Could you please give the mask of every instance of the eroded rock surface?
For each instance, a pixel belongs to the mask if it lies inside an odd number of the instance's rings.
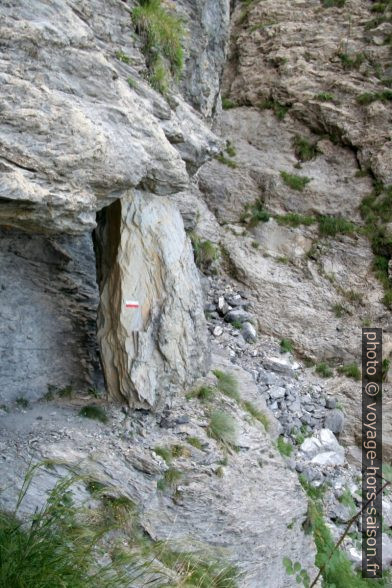
[[[98,267],[101,294],[98,323],[98,336],[108,392],[113,397],[126,401],[133,406],[155,407],[176,391],[181,392],[199,375],[206,372],[209,366],[206,324],[203,311],[202,294],[198,273],[193,261],[192,249],[184,230],[181,217],[174,205],[168,199],[141,193],[131,193],[101,213],[102,225],[97,229]],[[139,308],[126,308],[127,300],[138,302]]]

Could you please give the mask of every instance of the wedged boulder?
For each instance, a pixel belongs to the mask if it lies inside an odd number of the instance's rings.
[[[101,299],[98,314],[98,336],[107,388],[110,396],[136,407],[159,408],[177,391],[181,390],[208,369],[208,346],[201,287],[190,244],[185,233],[180,213],[168,199],[136,191],[127,195],[101,212],[96,233],[96,245]],[[126,307],[127,301],[137,302],[138,308]]]

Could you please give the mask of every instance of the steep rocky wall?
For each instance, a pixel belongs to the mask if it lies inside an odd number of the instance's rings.
[[[0,72],[2,99],[0,114],[0,224],[23,231],[16,237],[21,249],[29,249],[32,242],[46,250],[47,236],[68,235],[69,267],[78,265],[84,256],[90,263],[78,275],[82,290],[89,290],[94,279],[91,234],[96,224],[96,213],[136,188],[161,196],[189,190],[191,174],[218,150],[218,140],[204,123],[199,113],[187,104],[176,89],[166,98],[153,90],[149,83],[142,43],[133,26],[131,13],[137,2],[85,0],[81,2],[63,0],[29,2],[14,0],[0,5],[0,29],[2,41]],[[67,314],[53,310],[62,307],[62,297],[48,281],[53,273],[54,254],[38,257],[39,281],[34,287],[36,295],[30,298],[30,312],[23,314],[17,340],[7,326],[2,339],[6,352],[5,361],[16,360],[11,370],[16,371],[15,390],[31,368],[34,373],[34,395],[44,394],[47,384],[74,375],[75,383],[82,385],[82,371],[94,371],[96,359],[90,360],[90,351],[79,350],[79,338],[91,340],[96,301],[80,300],[76,291],[69,292],[69,306],[76,310],[80,304],[90,320],[80,322],[63,340],[69,349],[61,353],[61,335],[47,356],[31,351],[24,342],[25,334],[35,328],[37,342],[41,328],[35,323],[50,324],[47,340],[63,333]],[[229,6],[226,0],[217,3],[184,1],[173,7],[184,21],[186,67],[181,84],[184,93],[195,107],[209,117],[217,104],[229,22]],[[8,253],[0,268],[0,275],[6,274],[6,265],[16,260],[14,271],[20,275],[24,272],[22,258]],[[7,299],[7,319],[12,326],[19,311],[19,296]],[[195,279],[196,273],[182,229],[178,228],[188,254],[182,261],[187,267],[185,274]],[[15,288],[30,290],[30,268]],[[193,307],[201,309],[201,289],[195,286]],[[24,348],[24,361],[13,355],[16,343]],[[62,367],[64,378],[50,373],[50,365]],[[165,238],[164,230],[157,225],[154,230],[158,240]],[[177,316],[180,325],[189,312],[186,306]],[[143,395],[153,403],[154,387]],[[187,357],[184,346],[193,344],[184,338],[179,346]],[[7,389],[10,377],[9,373],[0,382]],[[50,303],[45,304],[47,290],[52,292]],[[190,368],[184,381],[197,369]],[[129,256],[136,261],[137,251]],[[131,259],[125,254],[124,264]],[[140,270],[149,271],[146,264]]]
[[[66,235],[49,238],[42,235],[28,235],[15,229],[0,229],[0,403],[4,406],[17,399],[36,400],[48,392],[48,386],[62,389],[70,385],[75,390],[101,386],[101,381],[96,338],[96,312],[98,301],[98,290],[95,278],[95,259],[90,235],[71,237]]]

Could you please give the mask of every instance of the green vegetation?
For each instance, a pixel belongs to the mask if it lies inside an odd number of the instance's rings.
[[[377,277],[384,288],[384,296],[383,301],[386,306],[392,308],[392,285],[388,275],[388,263],[392,256],[392,236],[387,230],[385,224],[392,222],[392,186],[385,187],[380,182],[374,181],[374,188],[372,193],[363,199],[361,206],[361,214],[366,224],[365,231],[371,242],[374,258],[373,266]]]
[[[172,452],[167,448],[158,446],[154,448],[154,452],[162,458],[168,465],[171,463],[172,459]]]
[[[164,472],[164,477],[157,481],[157,488],[162,491],[169,489],[174,489],[178,484],[182,478],[182,473],[178,470],[174,468],[170,467],[169,469]]]
[[[318,501],[322,499],[325,493],[327,488],[325,484],[317,487],[312,485],[311,483],[307,481],[306,477],[302,474],[299,475],[299,480],[302,487],[310,499]]]
[[[268,416],[258,409],[249,401],[244,401],[242,404],[243,409],[247,412],[255,419],[259,421],[263,426],[266,431],[268,431],[270,425],[269,421]]]
[[[125,54],[122,50],[118,50],[115,54],[116,58],[120,61],[124,63],[129,65],[131,62],[131,61],[130,57]]]
[[[222,108],[225,110],[235,108],[239,105],[236,102],[226,97],[222,97]]]
[[[347,315],[347,310],[342,304],[338,303],[337,303],[332,306],[332,309],[336,317],[339,318],[343,317],[346,313]]]
[[[296,227],[303,225],[305,226],[309,226],[317,222],[315,217],[303,215],[296,213],[287,213],[286,215],[276,216],[275,218],[278,223],[282,225],[286,225]]]
[[[262,200],[258,200],[251,204],[247,204],[242,215],[241,216],[240,221],[247,224],[250,227],[254,227],[260,222],[268,222],[270,218],[269,214],[264,208],[264,204]]]
[[[308,431],[308,428],[306,424],[301,425],[299,432],[297,428],[293,429],[290,434],[294,441],[297,446],[300,446],[310,434],[312,433]]]
[[[225,165],[226,165],[231,168],[236,168],[237,166],[236,162],[231,159],[227,158],[223,153],[221,153],[215,157],[216,160]]]
[[[138,87],[138,83],[133,78],[129,77],[128,76],[127,81],[128,85],[133,89],[137,89]]]
[[[385,358],[384,358],[382,362],[382,379],[383,381],[387,381],[388,373],[390,366],[391,363],[389,359]]]
[[[207,431],[209,436],[226,445],[236,446],[237,437],[237,427],[235,419],[229,414],[223,411],[214,411],[211,415]]]
[[[257,241],[253,240],[251,243],[251,245],[254,249],[258,249],[260,247],[260,243]]]
[[[29,406],[29,400],[26,398],[22,396],[20,396],[16,398],[16,404],[20,407],[25,409],[26,408]]]
[[[226,149],[225,149],[227,153],[230,157],[234,157],[236,154],[236,150],[233,144],[228,140],[226,142]]]
[[[331,7],[338,7],[340,8],[344,6],[346,0],[320,0],[322,5],[326,8]]]
[[[310,587],[310,578],[308,572],[302,568],[301,563],[297,561],[295,562],[285,556],[283,559],[283,563],[286,572],[288,576],[295,575],[297,584],[302,584],[306,588]]]
[[[334,95],[330,93],[326,92],[322,92],[316,95],[315,94],[315,99],[321,101],[326,102],[335,100],[334,99]]]
[[[79,415],[83,417],[99,421],[103,423],[108,423],[108,417],[105,411],[101,406],[93,405],[86,405],[79,410]]]
[[[204,402],[212,401],[215,396],[215,391],[213,388],[206,386],[202,386],[199,388],[194,390],[188,394],[187,393],[187,398],[189,399],[196,398],[201,401]]]
[[[204,240],[198,235],[194,232],[192,230],[189,234],[193,248],[196,265],[203,271],[209,271],[213,263],[219,259],[219,247],[208,240]]]
[[[74,391],[72,385],[68,385],[62,388],[59,388],[48,383],[48,390],[44,397],[45,400],[50,401],[54,399],[55,397],[71,399],[74,395]],[[93,389],[89,389],[88,391],[90,395],[92,395],[90,391]]]
[[[352,234],[356,228],[354,224],[341,217],[337,217],[326,215],[319,217],[319,228],[321,236],[335,236],[338,234]]]
[[[46,503],[22,524],[17,518],[20,508],[38,466],[34,466],[27,473],[13,513],[0,512],[0,551],[1,555],[0,576],[0,587],[5,588],[58,588],[125,588],[132,584],[136,577],[142,577],[143,572],[140,565],[130,558],[121,561],[112,558],[108,564],[102,565],[99,561],[103,551],[100,542],[105,533],[112,531],[113,527],[102,521],[97,525],[89,517],[86,509],[76,507],[73,502],[71,488],[76,478],[64,478],[49,492]]]
[[[230,373],[219,370],[213,370],[213,372],[216,377],[218,381],[217,386],[218,390],[225,394],[227,396],[239,402],[241,397],[238,388],[238,382],[234,375]]]
[[[352,564],[345,553],[339,549],[335,549],[335,545],[330,530],[324,520],[322,508],[321,504],[310,500],[308,514],[317,550],[316,561],[316,565],[320,568],[324,566],[322,573],[325,587],[346,588],[369,588],[374,585],[379,586],[389,586],[390,576],[385,574],[383,580],[372,580],[362,579],[359,571],[354,570]]]
[[[343,492],[341,496],[339,498],[339,502],[345,506],[346,506],[351,509],[351,514],[354,514],[356,510],[356,505],[352,495],[349,489],[347,487]]]
[[[342,52],[337,55],[341,61],[343,68],[347,70],[359,69],[362,64],[365,60],[365,57],[363,53],[358,53],[350,55],[347,53]]]
[[[210,558],[207,554],[194,552],[189,553],[172,550],[165,543],[157,543],[155,549],[157,558],[167,567],[181,573],[182,579],[180,586],[192,588],[237,588],[237,581],[239,574],[237,568],[233,565],[229,565]],[[167,586],[172,586],[172,582],[168,582]]]
[[[317,374],[324,378],[329,378],[333,376],[333,372],[329,366],[325,362],[321,362],[316,366],[315,370]]]
[[[361,379],[361,370],[356,364],[352,363],[350,364],[344,365],[339,367],[338,370],[339,373],[346,376],[347,377],[357,380],[357,381]]]
[[[362,304],[363,302],[363,296],[361,293],[354,290],[349,290],[345,291],[342,291],[347,300],[353,303],[357,303]]]
[[[283,338],[280,343],[280,348],[282,353],[292,352],[293,350],[293,344],[291,340],[286,338]]]
[[[236,328],[237,329],[241,329],[242,327],[242,323],[239,321],[237,320],[235,320],[231,322],[232,327]]]
[[[305,187],[312,179],[305,176],[300,176],[283,171],[280,172],[280,173],[283,180],[288,186],[294,190],[303,191]]]
[[[311,142],[307,138],[296,135],[293,139],[293,145],[296,157],[302,162],[311,160],[315,158],[319,153],[319,151],[316,144]]]
[[[137,32],[141,38],[149,72],[149,79],[151,84],[155,89],[163,94],[167,93],[170,81],[173,77],[177,78],[182,70],[184,59],[182,46],[184,35],[184,28],[179,18],[173,14],[158,0],[139,0],[139,5],[132,10],[132,19]]]
[[[279,436],[277,440],[277,448],[280,454],[285,457],[290,457],[292,453],[293,449],[293,445],[289,442],[286,442],[283,436]]]
[[[380,101],[385,102],[392,101],[392,90],[382,90],[384,91],[373,93],[368,92],[358,95],[356,99],[359,104],[364,105],[368,105],[375,101]]]
[[[188,436],[187,439],[187,443],[188,443],[197,449],[202,450],[203,448],[203,444],[199,438],[192,436]]]
[[[283,120],[285,117],[289,109],[289,106],[283,104],[271,98],[272,99],[265,99],[259,104],[259,108],[263,110],[267,109],[271,109],[274,113],[278,120]]]

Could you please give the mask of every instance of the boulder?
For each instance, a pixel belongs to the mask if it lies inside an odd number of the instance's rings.
[[[170,200],[139,192],[128,195],[103,211],[96,234],[99,285],[101,296],[98,314],[98,337],[107,388],[110,396],[136,407],[160,407],[177,391],[182,390],[198,376],[208,371],[209,361],[207,334],[199,276],[193,260],[192,248],[184,230],[180,214]],[[126,302],[135,303],[136,308],[128,307]]]

